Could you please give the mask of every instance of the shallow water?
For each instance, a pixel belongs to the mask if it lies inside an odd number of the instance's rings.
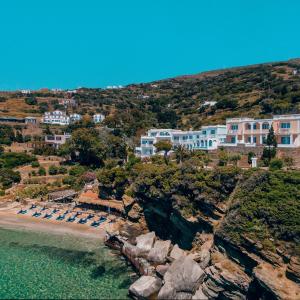
[[[131,275],[133,270],[126,263],[104,246],[100,240],[78,237],[71,235],[63,235],[47,234],[43,232],[36,232],[11,230],[0,228],[0,299],[94,299],[127,299],[128,288],[132,281]]]

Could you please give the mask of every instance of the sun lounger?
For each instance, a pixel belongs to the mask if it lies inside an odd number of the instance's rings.
[[[41,214],[40,212],[34,212],[32,216],[34,217],[38,217],[42,215]]]
[[[20,209],[18,212],[18,214],[26,214],[27,212],[27,210]]]
[[[61,215],[61,214],[55,219],[57,220],[61,220],[65,219],[65,215]]]
[[[81,218],[78,222],[79,224],[83,224],[87,223],[87,218]]]
[[[52,214],[46,213],[43,218],[47,218],[48,219],[52,218]]]
[[[35,208],[38,207],[34,204],[33,203],[29,209],[30,209],[30,210]]]

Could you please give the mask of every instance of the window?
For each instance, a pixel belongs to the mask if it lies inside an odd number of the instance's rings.
[[[191,135],[190,134],[189,139],[193,139],[193,136]]]
[[[281,139],[281,144],[290,144],[290,136],[282,136]]]
[[[198,140],[200,136],[198,135],[196,137]]]
[[[142,144],[147,144],[147,142],[148,141],[144,140],[143,139]]]
[[[255,137],[253,137],[253,143],[256,143],[257,142],[257,138]]]
[[[231,143],[236,143],[236,137],[231,137]]]
[[[238,130],[238,124],[232,124],[231,126],[231,130]]]
[[[153,141],[149,141],[149,144],[152,145],[153,145]]]
[[[247,129],[250,130],[251,130],[251,124],[247,124]]]
[[[257,124],[253,124],[253,130],[256,130],[257,128]]]
[[[212,136],[213,135],[215,134],[215,130],[213,128],[211,131]]]
[[[179,140],[179,136],[174,136],[174,138],[173,136],[174,140],[178,141]]]
[[[204,135],[206,135],[206,130],[203,130],[202,133]]]
[[[262,129],[269,129],[269,123],[263,123],[262,125]]]
[[[262,139],[262,143],[265,144],[266,144],[267,138],[267,136],[263,136]]]
[[[248,137],[247,140],[248,143],[251,143],[251,137]]]
[[[205,141],[201,140],[201,147],[204,147],[204,142]]]
[[[212,147],[212,140],[209,140],[209,147]]]
[[[282,129],[289,129],[290,127],[290,123],[281,123],[280,126]]]

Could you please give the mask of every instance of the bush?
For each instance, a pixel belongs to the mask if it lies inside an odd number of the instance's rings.
[[[2,160],[2,167],[7,168],[13,168],[31,163],[34,161],[36,161],[36,157],[24,153],[6,152],[1,155],[0,156],[1,162]]]
[[[58,168],[57,173],[60,174],[67,174],[68,171],[67,168],[66,168],[62,166]]]
[[[74,166],[71,169],[70,167],[69,174],[70,176],[74,176],[77,177],[82,175],[86,170],[87,169],[83,166],[78,165]]]
[[[27,97],[29,98],[25,98],[25,103],[29,105],[36,105],[37,103],[37,101],[35,97]]]
[[[4,190],[0,190],[0,196],[4,196],[5,195],[5,191]]]
[[[39,176],[46,176],[46,171],[44,167],[40,167],[38,171]]]
[[[0,182],[3,188],[6,189],[11,187],[13,183],[17,183],[20,182],[21,178],[20,173],[14,171],[10,169],[1,168],[3,169],[0,169]]]
[[[271,170],[278,170],[282,169],[283,165],[283,161],[280,159],[272,159],[270,163],[269,168]]]
[[[54,166],[56,165],[52,165],[50,166],[48,171],[49,175],[57,175],[58,173],[58,167]]]
[[[34,161],[31,163],[31,167],[34,168],[38,168],[40,165],[38,161]]]

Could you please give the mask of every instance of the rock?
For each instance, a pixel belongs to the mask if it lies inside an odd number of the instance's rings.
[[[286,273],[288,278],[296,282],[296,283],[300,283],[300,261],[298,257],[292,257],[288,265]]]
[[[131,197],[127,195],[123,195],[122,199],[124,207],[125,207],[125,209],[130,206],[135,202],[134,198]]]
[[[176,290],[174,286],[171,282],[166,282],[163,286],[159,292],[158,297],[159,300],[172,300],[176,298]]]
[[[192,299],[192,296],[194,296],[190,293],[183,292],[180,292],[176,293],[175,299],[178,300],[188,300]]]
[[[171,241],[169,240],[164,241],[160,240],[157,240],[154,245],[154,246],[150,251],[148,255],[148,260],[154,263],[164,263],[166,262],[166,258],[169,252],[171,244]]]
[[[203,249],[202,251],[201,249],[200,255],[200,259],[199,264],[202,269],[204,269],[209,265],[211,256],[210,253],[211,252],[207,249]]]
[[[300,298],[300,289],[299,285],[285,277],[285,273],[283,268],[275,268],[271,264],[267,263],[261,263],[253,270],[253,274],[256,279],[263,289],[264,289],[276,299],[284,299],[295,300]]]
[[[148,255],[149,252],[153,246],[155,239],[155,234],[154,232],[150,232],[136,237],[136,240],[137,244],[136,245],[139,255]]]
[[[180,248],[179,247],[177,244],[175,244],[170,254],[170,256],[171,260],[175,260],[180,258],[182,256],[186,256],[186,252]]]
[[[202,287],[199,287],[199,288],[196,292],[192,298],[194,300],[208,300],[208,298],[203,292]]]
[[[177,292],[183,292],[194,293],[195,291],[203,281],[205,274],[204,272],[196,262],[187,256],[188,257],[181,257],[173,262],[164,276],[164,281],[167,283],[171,283],[175,288]]]
[[[246,297],[249,287],[251,281],[250,277],[246,274],[240,266],[220,254],[219,253],[219,258],[220,262],[218,262],[211,266],[206,268],[205,272],[207,276],[207,280],[205,282],[202,286],[203,293],[210,298],[224,297],[231,299],[246,299]]]
[[[159,276],[163,278],[163,277],[167,271],[169,267],[169,265],[167,264],[165,265],[159,265],[156,267],[156,271]]]
[[[136,299],[152,299],[156,296],[160,289],[162,285],[162,282],[159,278],[151,276],[142,276],[135,282],[131,285],[129,289],[129,293]]]
[[[129,209],[128,215],[129,219],[133,221],[136,221],[140,219],[141,215],[141,214],[143,210],[137,203],[134,203],[130,210]]]

